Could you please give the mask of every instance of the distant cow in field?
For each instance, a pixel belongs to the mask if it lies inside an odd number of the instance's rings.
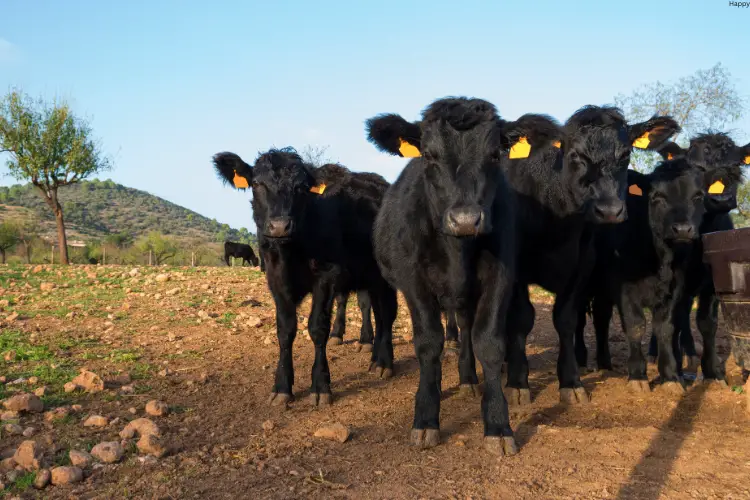
[[[529,298],[528,285],[536,284],[555,294],[553,322],[560,341],[557,370],[561,400],[568,403],[587,402],[589,397],[581,382],[574,350],[574,343],[579,307],[585,297],[585,289],[593,262],[593,230],[597,225],[622,223],[628,215],[624,201],[627,188],[626,175],[632,148],[656,150],[681,128],[669,117],[654,117],[644,122],[628,124],[619,110],[611,107],[585,106],[572,115],[559,130],[550,118],[540,117],[514,153],[505,171],[510,184],[518,196],[519,257],[516,286],[510,308],[508,331],[508,371],[507,394],[512,403],[530,403],[531,397],[528,381],[529,367],[525,351],[526,339],[533,327],[536,312]]]
[[[267,281],[275,303],[278,341],[280,351],[274,384],[269,401],[273,405],[285,404],[292,399],[294,378],[292,348],[297,331],[297,307],[308,294],[312,294],[312,305],[308,326],[315,348],[310,401],[315,405],[326,405],[332,402],[326,347],[330,331],[332,297],[337,294],[366,289],[371,297],[376,326],[370,367],[382,378],[390,377],[393,370],[392,326],[397,312],[396,292],[384,279],[374,258],[372,240],[372,227],[388,183],[379,175],[367,173],[354,173],[339,165],[330,164],[317,168],[305,163],[292,148],[274,149],[260,155],[252,167],[234,153],[218,153],[213,160],[215,168],[222,179],[238,188],[252,187],[252,208],[254,220],[260,234],[260,251],[265,263]]]
[[[686,150],[673,143],[659,151],[666,160],[683,158],[692,166],[704,172],[703,187],[706,194],[704,200],[706,211],[699,228],[700,235],[734,228],[729,211],[737,207],[737,190],[743,181],[742,165],[750,164],[750,144],[740,147],[725,133],[706,133],[693,138]],[[703,262],[703,243],[699,238],[693,245],[686,275],[685,289],[674,310],[674,323],[675,333],[679,338],[679,344],[689,359],[688,370],[696,373],[699,363],[705,380],[724,380],[725,372],[716,352],[715,340],[718,323],[718,304],[710,266]],[[690,326],[690,313],[693,301],[698,296],[697,325],[703,339],[703,356],[698,358]],[[657,338],[652,335],[649,347],[649,356],[654,358],[658,355]],[[682,367],[682,356],[676,360]]]
[[[228,241],[225,241],[224,246],[224,260],[229,267],[230,263],[230,257],[239,258],[243,259],[243,265],[246,263],[251,264],[254,266],[258,266],[259,262],[251,246],[246,244]]]
[[[597,339],[597,358],[601,366],[611,367],[608,340],[608,334],[613,306],[617,307],[630,349],[628,364],[629,387],[637,391],[650,391],[641,343],[646,327],[644,309],[651,309],[653,327],[659,346],[658,366],[661,384],[668,390],[679,393],[683,392],[676,356],[679,352],[674,334],[673,311],[684,289],[692,255],[699,237],[699,228],[705,212],[703,182],[703,173],[683,159],[662,162],[652,173],[646,175],[628,170],[629,194],[627,200],[628,220],[621,225],[599,230],[596,235],[596,270],[588,287],[593,297],[592,311]]]
[[[518,452],[508,417],[508,407],[502,390],[501,371],[505,349],[505,327],[514,276],[516,252],[515,198],[503,172],[511,149],[534,123],[535,117],[529,115],[511,123],[500,119],[493,105],[480,99],[446,98],[435,101],[424,110],[420,121],[412,123],[395,114],[379,115],[367,121],[368,138],[378,149],[394,155],[413,157],[387,193],[375,224],[375,250],[379,265],[390,283],[403,292],[411,314],[415,348],[420,368],[419,388],[416,394],[411,443],[421,447],[432,447],[439,443],[439,418],[441,394],[441,356],[444,333],[440,312],[453,313],[462,333],[459,363],[460,394],[472,396],[478,393],[478,380],[473,352],[482,364],[486,387],[481,403],[486,448],[492,453],[510,455]]]

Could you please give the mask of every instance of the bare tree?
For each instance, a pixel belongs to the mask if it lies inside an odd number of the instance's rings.
[[[327,154],[328,146],[320,146],[306,145],[299,153],[302,158],[305,162],[317,167],[324,165],[333,161]]]
[[[742,118],[746,109],[746,98],[739,93],[728,69],[718,63],[711,68],[698,70],[693,74],[666,84],[659,81],[639,87],[629,95],[619,95],[615,97],[615,104],[622,109],[629,120],[638,121],[645,120],[655,114],[670,115],[681,125],[682,131],[675,140],[684,147],[688,142],[690,137],[709,130],[723,130],[732,123]],[[659,158],[651,152],[635,151],[633,157],[636,170],[651,170]]]

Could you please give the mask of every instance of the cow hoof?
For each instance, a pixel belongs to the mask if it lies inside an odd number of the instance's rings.
[[[531,400],[530,389],[526,388],[505,388],[505,395],[509,405],[515,406],[519,406],[531,404]]]
[[[393,370],[390,368],[386,368],[381,366],[377,366],[373,361],[370,366],[368,371],[373,372],[379,378],[383,379],[387,379],[391,378],[393,374]]]
[[[286,406],[292,399],[291,394],[281,393],[272,392],[269,397],[267,401],[271,406]]]
[[[373,348],[372,344],[366,344],[368,343],[363,344],[358,342],[356,346],[356,351],[359,352],[366,352],[364,353],[372,352]]]
[[[344,340],[340,337],[336,336],[331,336],[328,341],[328,345],[342,345]]]
[[[513,436],[485,436],[484,441],[484,447],[487,452],[497,456],[509,456],[516,455],[519,451],[518,446]]]
[[[706,385],[709,390],[722,390],[728,388],[728,384],[727,384],[726,380],[721,379],[717,379],[711,378],[713,379],[704,379],[703,383]]]
[[[472,398],[482,396],[478,384],[460,384],[459,389],[459,396],[464,397]]]
[[[444,346],[444,356],[449,357],[454,357],[458,355],[459,351],[459,342],[452,340],[448,340],[450,341],[445,341]]]
[[[590,402],[590,396],[584,387],[578,387],[574,388],[560,388],[560,401],[567,404],[573,404],[586,403]]]
[[[317,406],[322,407],[327,406],[331,406],[333,398],[331,393],[311,393],[309,397],[308,401],[311,406]]]
[[[425,449],[436,447],[440,442],[439,429],[412,429],[410,437],[411,444],[420,448]]]
[[[667,381],[659,384],[658,388],[659,392],[671,395],[683,395],[686,391],[684,387],[681,382],[675,381]]]
[[[686,372],[694,373],[698,373],[698,370],[701,365],[701,359],[697,356],[689,356],[687,360],[687,365],[685,369]]]
[[[637,380],[628,380],[627,385],[628,389],[634,392],[651,392],[650,386],[648,380]]]

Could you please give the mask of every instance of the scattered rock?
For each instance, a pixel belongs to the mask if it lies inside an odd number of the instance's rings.
[[[104,427],[108,425],[108,420],[106,417],[99,415],[92,415],[86,419],[84,423],[84,427]]]
[[[179,293],[180,292],[180,288],[179,287],[177,288],[171,289],[166,292],[166,295],[169,296],[173,296]]]
[[[141,453],[151,455],[157,458],[161,458],[167,454],[167,448],[159,436],[151,434],[146,434],[141,437],[137,443],[137,448]]]
[[[72,380],[72,383],[90,393],[95,393],[104,390],[104,382],[99,376],[92,372],[85,370],[83,370],[79,375]]]
[[[55,289],[56,288],[56,284],[48,282],[44,282],[40,284],[40,290],[43,291],[51,291]]]
[[[161,433],[157,425],[152,421],[146,418],[139,418],[130,422],[120,433],[120,437],[124,439],[131,439],[137,435],[140,436],[151,435],[159,437]]]
[[[133,407],[132,407],[128,409],[128,412],[134,415],[137,414],[137,409]]]
[[[124,450],[120,443],[116,441],[110,442],[102,442],[93,447],[91,451],[91,455],[100,461],[106,463],[114,463],[119,461],[124,454]]]
[[[128,274],[132,277],[133,277],[137,276],[140,272],[138,268],[134,268],[130,270]]]
[[[166,377],[172,373],[168,368],[165,368],[157,373],[161,377]]]
[[[6,479],[9,483],[13,483],[19,478],[21,474],[18,470],[13,470],[6,473]]]
[[[93,461],[92,455],[86,452],[77,450],[71,450],[69,453],[69,458],[72,465],[79,468],[84,469],[90,466]]]
[[[327,425],[320,428],[314,434],[315,437],[338,441],[343,443],[350,437],[350,432],[347,427],[339,423],[334,423],[336,424]]]
[[[145,466],[153,465],[157,463],[158,463],[156,457],[155,457],[151,455],[146,455],[148,456],[137,457],[138,462]]]
[[[246,323],[246,326],[252,328],[256,328],[262,325],[262,319],[256,316],[251,316]]]
[[[146,404],[145,411],[148,415],[153,416],[163,416],[168,414],[169,408],[167,404],[161,401],[155,400],[151,400]]]
[[[75,404],[71,406],[71,411],[77,413],[82,411],[82,405],[78,404]]]
[[[155,281],[160,283],[169,281],[170,279],[169,275],[165,274],[160,274],[155,277]]]
[[[167,337],[167,339],[169,342],[173,342],[177,340],[177,338],[175,334],[171,333],[169,333]]]
[[[59,407],[45,413],[44,418],[45,422],[50,422],[62,419],[70,415],[71,411],[70,407]]]
[[[262,429],[267,432],[273,430],[275,426],[274,422],[270,420],[267,420],[262,423]]]
[[[27,381],[27,383],[31,385],[35,385],[38,384],[39,380],[38,377],[34,376],[31,376]]]
[[[16,357],[16,351],[11,350],[4,353],[3,358],[5,361],[10,363],[15,361]]]
[[[72,382],[69,382],[64,384],[64,392],[67,393],[71,393],[79,389],[78,385]]]
[[[38,388],[34,391],[34,395],[38,396],[36,397],[41,397],[45,395],[46,393],[46,386],[43,386]]]
[[[63,485],[77,483],[83,480],[83,472],[80,468],[71,466],[64,466],[62,467],[56,467],[51,470],[51,483],[54,485]]]
[[[125,385],[121,387],[120,386],[120,391],[124,394],[133,394],[135,391],[134,385],[130,384],[132,385]]]
[[[4,308],[2,309],[9,307],[10,304],[8,300],[6,299],[2,299],[4,300],[0,300],[0,308]]]
[[[15,321],[19,318],[19,314],[16,312],[14,312],[5,318],[5,320],[6,322],[11,323]]]
[[[65,315],[66,319],[71,319],[75,318],[76,314],[76,312],[74,311],[72,311]]]
[[[22,427],[16,424],[7,424],[3,426],[3,432],[8,435],[12,436],[17,435],[22,435],[23,431]]]
[[[22,435],[27,438],[29,438],[33,436],[37,433],[37,429],[34,427],[28,427],[23,431]]]
[[[3,404],[6,410],[21,412],[39,413],[43,411],[44,407],[43,403],[39,397],[33,394],[27,394],[20,394],[13,396],[5,401]]]
[[[6,411],[1,414],[0,415],[0,421],[18,420],[16,419],[18,419],[20,415],[18,411]]]
[[[51,477],[51,472],[47,469],[41,469],[37,474],[35,479],[33,485],[36,489],[43,489],[50,483]]]
[[[28,440],[21,443],[21,444],[14,454],[13,459],[19,466],[26,470],[37,470],[40,466],[40,461],[43,452],[40,446],[33,440]]]
[[[11,456],[0,461],[0,474],[4,474],[11,470],[13,470],[16,468],[17,464],[13,458]]]

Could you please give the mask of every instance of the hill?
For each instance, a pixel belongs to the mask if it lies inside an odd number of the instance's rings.
[[[120,185],[110,180],[102,181],[96,179],[60,188],[59,193],[64,212],[69,240],[97,241],[111,235],[124,234],[134,239],[154,230],[182,241],[222,242],[226,239],[254,243],[256,237],[245,228],[238,230],[146,192]],[[27,184],[0,188],[0,220],[33,217],[40,221],[40,232],[44,237],[55,238],[55,218],[33,185]]]

